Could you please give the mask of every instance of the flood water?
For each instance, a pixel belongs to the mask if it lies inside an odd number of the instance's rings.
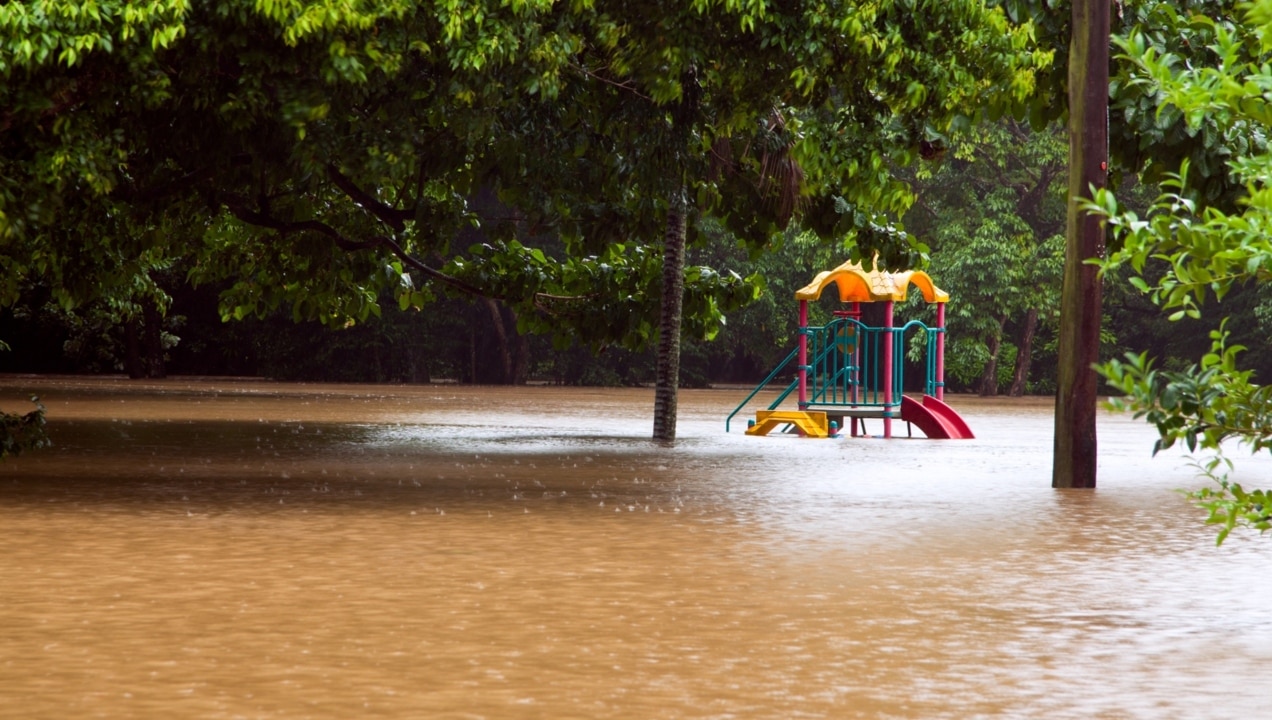
[[[953,399],[978,435],[976,440],[754,438],[722,423],[743,391],[683,391],[678,441],[671,447],[650,442],[652,390],[294,385],[258,382],[0,378],[0,408],[17,411],[32,391],[44,398],[56,447],[0,464],[0,717],[45,718],[1267,718],[1272,668],[1272,539],[1236,533],[1222,548],[1178,489],[1201,486],[1179,453],[1150,458],[1152,430],[1124,416],[1102,416],[1099,490],[1053,491],[1050,485],[1051,401]],[[1239,480],[1270,486],[1272,462],[1241,461]]]

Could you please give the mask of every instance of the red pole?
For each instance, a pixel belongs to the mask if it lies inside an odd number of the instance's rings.
[[[865,340],[865,336],[859,325],[850,325],[853,330],[853,336],[855,340],[851,357],[851,361],[856,368],[850,377],[851,385],[851,404],[855,406],[859,399],[859,389],[861,381],[861,359],[862,344]],[[860,322],[861,318],[860,302],[852,302],[850,308],[850,319]],[[856,418],[853,418],[853,434],[855,436]]]
[[[938,330],[937,338],[935,378],[936,382],[935,392],[937,400],[943,400],[944,382],[945,318],[945,303],[937,302],[937,317],[936,321]]]
[[[861,365],[862,346],[866,338],[859,325],[852,325],[855,340],[850,361],[855,367],[850,378],[851,384],[851,404],[856,407],[861,396],[860,390],[862,378]],[[850,319],[860,322],[861,318],[861,309],[859,301],[850,304]],[[854,416],[851,421],[851,436],[856,437],[858,433],[858,418]],[[862,427],[864,435],[864,425]]]
[[[891,438],[891,417],[894,379],[893,374],[893,301],[887,301],[884,306],[884,319],[885,331],[883,349],[883,359],[884,405],[885,413],[883,418],[884,438]]]
[[[798,378],[799,382],[798,395],[799,410],[803,410],[807,407],[808,401],[807,374],[808,355],[807,340],[808,314],[808,301],[802,299],[799,303],[799,323],[800,331],[798,351]]]

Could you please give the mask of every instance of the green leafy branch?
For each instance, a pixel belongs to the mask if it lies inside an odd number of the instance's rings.
[[[1218,484],[1218,488],[1205,488],[1188,494],[1208,513],[1206,524],[1221,525],[1216,543],[1221,544],[1235,528],[1242,527],[1258,530],[1261,534],[1272,528],[1272,493],[1262,489],[1247,491],[1239,484],[1228,480],[1225,473],[1219,473],[1220,466],[1226,463],[1227,469],[1232,469],[1226,458],[1216,457],[1198,467]]]
[[[1272,448],[1272,387],[1251,383],[1252,372],[1237,368],[1237,357],[1245,348],[1227,343],[1226,319],[1219,329],[1211,332],[1212,348],[1198,363],[1182,371],[1156,370],[1144,353],[1126,355],[1125,361],[1114,360],[1096,367],[1110,385],[1124,396],[1109,401],[1115,409],[1133,411],[1135,419],[1144,418],[1155,426],[1160,436],[1154,445],[1154,454],[1182,441],[1189,451],[1206,450],[1214,454],[1204,462],[1195,464],[1202,474],[1214,480],[1218,486],[1189,493],[1209,514],[1207,523],[1223,525],[1217,540],[1221,543],[1235,527],[1243,526],[1265,531],[1270,527],[1267,491],[1246,491],[1238,484],[1228,480],[1227,473],[1233,466],[1222,450],[1226,441],[1234,440],[1256,452]]]
[[[1163,309],[1172,310],[1171,320],[1200,317],[1200,306],[1209,294],[1220,300],[1236,285],[1247,280],[1267,281],[1272,263],[1272,196],[1252,184],[1245,210],[1240,213],[1228,213],[1213,207],[1199,208],[1197,202],[1189,197],[1184,179],[1187,175],[1189,164],[1185,161],[1183,168],[1162,184],[1166,191],[1155,201],[1145,219],[1120,207],[1112,193],[1100,189],[1084,207],[1087,211],[1104,217],[1115,248],[1102,264],[1103,272],[1108,273],[1123,265],[1130,265],[1136,274],[1130,281]],[[1167,269],[1156,283],[1150,283],[1142,276],[1149,260],[1161,260]]]
[[[11,456],[15,456],[27,451],[43,448],[52,444],[46,432],[45,408],[39,401],[38,397],[32,396],[31,401],[37,408],[25,414],[13,414],[0,411],[0,422],[3,426],[3,430],[0,434],[0,460]]]

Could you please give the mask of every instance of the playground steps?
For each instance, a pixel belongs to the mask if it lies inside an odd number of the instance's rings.
[[[826,412],[811,411],[766,410],[759,410],[757,414],[755,424],[747,428],[746,434],[762,436],[767,434],[779,425],[792,424],[808,437],[824,438],[829,437],[829,425]]]

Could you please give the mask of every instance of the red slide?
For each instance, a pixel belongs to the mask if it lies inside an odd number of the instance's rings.
[[[918,426],[929,439],[974,439],[974,435],[962,417],[950,406],[930,395],[924,395],[922,404],[908,396],[903,396],[901,406],[901,419]]]

